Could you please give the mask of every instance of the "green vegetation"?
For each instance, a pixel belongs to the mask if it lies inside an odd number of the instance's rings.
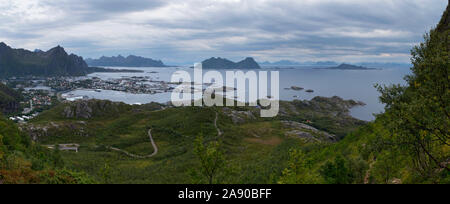
[[[308,120],[321,121],[315,118],[322,118],[334,121],[347,121],[345,128],[354,129],[363,122],[350,118],[338,104],[353,104],[353,102],[335,98],[327,99],[319,98],[308,104],[321,108],[315,109],[309,106],[300,105],[307,102],[288,102],[281,104],[285,112],[278,118],[265,119],[258,117],[259,109],[246,107],[226,108],[187,107],[181,108],[165,108],[158,104],[149,104],[141,106],[134,106],[106,101],[95,100],[61,104],[39,116],[23,127],[24,131],[39,143],[44,145],[76,143],[81,145],[79,153],[60,151],[65,168],[80,172],[85,172],[101,183],[277,183],[289,159],[289,149],[300,146],[322,146],[332,143],[328,138],[323,138],[318,132],[294,126],[289,127],[282,121],[291,120],[302,122]],[[147,133],[150,128],[159,150],[158,154],[151,158],[139,159],[131,157],[121,152],[113,151],[110,147],[118,148],[136,155],[151,155],[154,151]],[[343,129],[342,123],[333,123],[326,126],[344,134],[351,132]],[[316,139],[307,138],[289,133],[294,130],[307,133]],[[310,122],[309,125],[320,129],[321,123]],[[197,139],[200,134],[203,139],[202,146]]]
[[[223,171],[225,166],[225,157],[221,151],[219,142],[212,142],[206,145],[201,135],[195,140],[194,152],[200,162],[200,168],[192,169],[192,176],[194,181],[197,180],[197,183],[202,183],[202,180],[206,180],[205,184],[206,183],[210,184],[214,184],[215,179],[219,171]],[[197,172],[201,173],[199,176]]]
[[[58,151],[51,151],[32,142],[29,137],[18,129],[15,124],[2,118],[0,114],[0,184],[40,183],[53,184],[68,184],[91,183],[95,183],[95,181],[85,174],[65,169],[62,158]]]

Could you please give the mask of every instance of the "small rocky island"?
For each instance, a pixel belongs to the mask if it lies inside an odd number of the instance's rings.
[[[297,91],[305,90],[304,89],[304,88],[296,86],[292,86],[290,89]]]

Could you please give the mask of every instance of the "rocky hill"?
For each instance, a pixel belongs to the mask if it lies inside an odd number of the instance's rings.
[[[204,70],[205,69],[259,69],[261,68],[259,64],[252,58],[246,58],[246,59],[236,63],[227,59],[223,58],[215,58],[213,57],[202,62]]]
[[[86,62],[91,66],[102,66],[121,67],[166,67],[162,61],[160,60],[154,60],[150,58],[146,58],[138,56],[131,55],[127,57],[124,57],[120,55],[119,56],[107,57],[104,56],[98,59],[89,59],[91,58],[86,59]]]

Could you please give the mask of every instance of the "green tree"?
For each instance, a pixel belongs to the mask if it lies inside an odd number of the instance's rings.
[[[103,168],[100,169],[99,173],[102,179],[102,182],[105,184],[109,184],[111,181],[111,169],[108,163],[105,163]]]
[[[5,152],[5,148],[3,144],[3,137],[0,133],[0,161],[2,160],[5,153],[4,150]]]
[[[224,171],[225,166],[226,162],[225,157],[221,151],[219,142],[212,142],[208,144],[205,143],[203,137],[199,136],[195,141],[194,152],[200,162],[200,173],[203,178],[206,179],[207,183],[212,184],[214,183],[216,178],[220,172],[220,171]],[[190,173],[192,177],[197,180],[202,180],[197,175],[197,170]]]
[[[337,155],[333,162],[328,161],[322,168],[320,172],[324,179],[325,179],[326,183],[333,184],[347,184],[352,183],[352,175],[351,171],[348,166],[348,163],[343,156],[339,155]]]
[[[289,154],[290,155],[287,168],[283,170],[282,175],[279,182],[281,184],[309,184],[320,183],[320,175],[319,175],[311,170],[311,166],[304,152],[300,150],[291,150]]]
[[[51,156],[52,157],[53,167],[58,168],[60,168],[64,166],[64,161],[61,155],[61,150],[60,152],[59,144],[55,144],[54,147],[54,149]]]
[[[376,160],[371,171],[371,176],[375,179],[376,183],[382,183],[386,184],[390,183],[392,179],[396,177],[398,173],[398,164],[401,164],[401,161],[398,161],[398,157],[394,155],[397,153],[394,151],[384,151],[378,155]]]

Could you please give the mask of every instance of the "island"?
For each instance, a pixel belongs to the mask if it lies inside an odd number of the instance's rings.
[[[296,86],[292,86],[290,89],[297,91],[305,90],[304,89],[304,88]]]
[[[322,69],[339,70],[378,70],[380,69],[373,68],[369,68],[361,66],[352,65],[343,63],[343,64],[340,65],[336,67],[320,68],[314,68],[317,69]]]
[[[260,66],[253,58],[249,57],[241,61],[236,63],[227,59],[223,58],[217,58],[213,57],[202,62],[204,70],[205,69],[258,69],[262,68]]]

